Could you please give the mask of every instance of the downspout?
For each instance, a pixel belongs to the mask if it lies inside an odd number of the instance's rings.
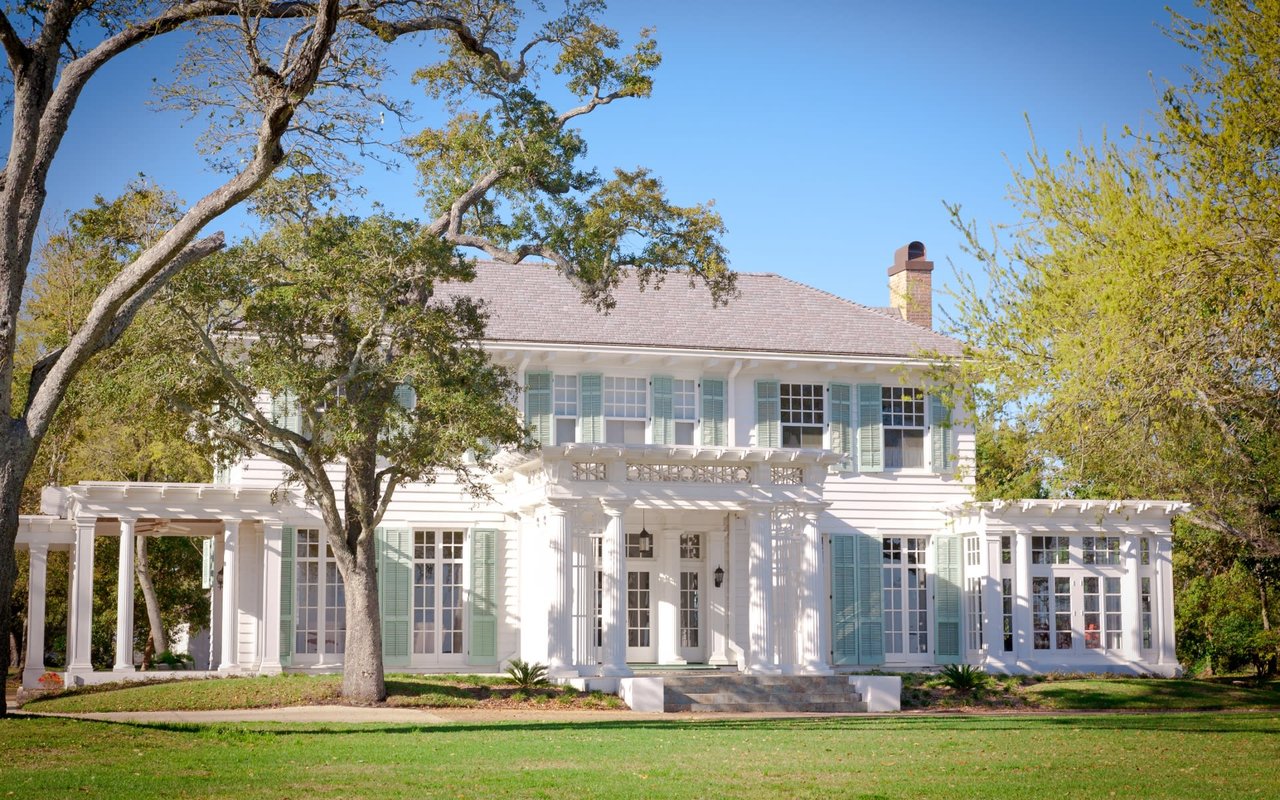
[[[727,381],[726,413],[728,418],[728,426],[729,434],[728,445],[732,447],[738,446],[738,424],[736,410],[736,378],[742,367],[741,359],[735,361],[728,374]]]

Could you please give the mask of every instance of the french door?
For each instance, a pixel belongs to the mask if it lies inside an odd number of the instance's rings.
[[[646,662],[651,663],[656,661],[656,645],[653,622],[654,586],[652,578],[654,573],[647,569],[627,571],[626,594],[627,606],[627,640],[626,661],[631,662]]]
[[[677,632],[678,653],[686,662],[697,663],[704,661],[703,622],[702,604],[703,594],[703,536],[699,533],[682,533],[679,538],[679,565],[675,581],[676,589],[678,593]]]
[[[928,555],[928,537],[885,537],[882,541],[882,590],[885,662],[923,663],[928,661],[931,650],[930,635]]]
[[[325,540],[322,530],[302,528],[295,533],[294,569],[295,583],[294,664],[316,665],[340,662],[345,649],[345,591],[332,551]]]
[[[428,531],[416,529],[413,534],[413,557],[412,664],[422,666],[460,664],[465,660],[464,587],[465,563],[464,532],[459,530]]]

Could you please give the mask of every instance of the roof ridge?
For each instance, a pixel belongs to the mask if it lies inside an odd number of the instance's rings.
[[[810,290],[820,293],[858,309],[868,311],[895,322],[912,327],[914,329],[930,333],[960,343],[957,339],[935,330],[931,327],[920,325],[890,314],[885,310],[867,305],[836,294],[828,290],[807,284],[784,275],[775,275],[780,279]]]

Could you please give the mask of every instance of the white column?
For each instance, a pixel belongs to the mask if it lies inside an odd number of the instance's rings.
[[[1174,620],[1174,599],[1171,556],[1172,542],[1169,535],[1153,535],[1151,556],[1154,574],[1152,579],[1153,629],[1154,643],[1158,648],[1157,663],[1175,670],[1180,670],[1176,654]]]
[[[819,527],[819,508],[806,508],[801,511],[802,530],[798,550],[799,559],[792,573],[800,577],[799,596],[799,613],[796,621],[797,639],[796,649],[800,671],[807,674],[832,674],[826,656],[827,651],[822,646],[825,612],[825,607],[823,591],[825,571],[825,565],[821,555],[821,545]]]
[[[658,664],[684,664],[688,662],[679,654],[679,551],[681,530],[664,530],[658,535],[657,572],[657,595],[658,607],[657,622]]]
[[[224,520],[223,577],[222,587],[221,642],[221,656],[218,670],[225,672],[236,670],[238,658],[238,598],[237,561],[239,520]]]
[[[601,604],[603,649],[600,671],[601,676],[626,676],[632,674],[626,663],[626,561],[624,515],[626,508],[631,505],[631,501],[601,501],[607,518],[602,545],[602,600]]]
[[[114,672],[134,672],[133,656],[134,580],[135,534],[136,518],[120,517],[119,522],[120,533],[119,538],[120,549],[118,563],[116,649]]]
[[[96,518],[79,518],[76,523],[76,543],[72,554],[71,577],[71,595],[69,652],[67,671],[69,675],[92,672],[91,655],[91,637],[93,590],[94,550]]]
[[[774,663],[773,608],[772,507],[766,504],[748,506],[747,512],[750,536],[748,581],[749,585],[749,635],[746,672],[757,673],[778,673]]]
[[[554,677],[577,677],[578,672],[573,665],[573,620],[574,604],[572,523],[571,506],[551,502],[545,510],[550,554],[550,565],[551,595],[547,613],[548,651],[549,672]]]
[[[1011,538],[1011,555],[1015,569],[1014,592],[1014,653],[1015,661],[1022,662],[1031,658],[1033,653],[1033,640],[1030,571],[1030,536],[1021,531],[1014,531],[1009,534]],[[1051,651],[1041,651],[1047,654]]]
[[[35,688],[39,686],[38,680],[45,672],[44,656],[45,644],[47,567],[48,543],[31,543],[29,551],[28,594],[26,642],[27,651],[22,680],[23,688]]]
[[[1003,652],[1003,600],[1001,578],[1001,555],[1000,536],[985,536],[981,539],[983,546],[982,607],[983,638],[985,647],[984,657],[1002,662],[1006,661],[1010,655]]]
[[[1122,622],[1121,651],[1127,659],[1136,662],[1142,661],[1141,650],[1140,590],[1139,572],[1138,537],[1133,535],[1123,535],[1122,540],[1121,558],[1125,570],[1121,580],[1121,616]]]
[[[707,546],[705,589],[703,596],[707,599],[703,607],[706,618],[706,628],[710,646],[707,664],[716,665],[727,665],[731,663],[728,654],[728,610],[729,606],[728,593],[731,580],[728,568],[727,536],[725,529],[711,531],[706,534]],[[721,586],[715,586],[715,571],[718,567],[724,571],[724,579]]]
[[[282,525],[280,521],[264,520],[262,524],[263,534],[264,571],[263,576],[263,600],[264,604],[263,619],[262,654],[260,668],[261,674],[277,674],[281,672],[280,649],[281,565],[282,555]]]

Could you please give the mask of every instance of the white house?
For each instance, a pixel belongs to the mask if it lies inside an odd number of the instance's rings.
[[[867,307],[773,274],[741,274],[741,297],[713,310],[707,292],[673,276],[658,291],[621,287],[615,312],[605,317],[582,305],[574,287],[551,269],[483,264],[467,291],[486,298],[493,313],[487,346],[522,381],[524,416],[543,446],[534,455],[510,455],[492,477],[494,501],[476,501],[449,481],[400,489],[380,531],[380,585],[386,661],[390,670],[494,671],[511,658],[548,663],[557,677],[627,676],[639,665],[707,664],[751,674],[820,674],[965,662],[1004,672],[1076,670],[1174,674],[1170,526],[1178,502],[1021,501],[981,505],[972,503],[974,436],[962,413],[950,413],[925,376],[930,353],[959,354],[959,343],[930,330],[932,267],[920,242],[899,249],[890,271],[891,308]],[[31,619],[44,620],[46,553],[59,547],[72,550],[69,682],[93,682],[132,673],[132,546],[123,549],[116,672],[94,673],[89,662],[94,536],[207,536],[221,568],[213,649],[222,672],[263,673],[332,669],[344,658],[343,590],[315,509],[281,484],[282,468],[266,458],[249,458],[211,485],[91,483],[45,490],[43,516],[23,518],[18,545],[31,551]],[[43,625],[32,624],[24,684],[31,687],[43,672]]]

